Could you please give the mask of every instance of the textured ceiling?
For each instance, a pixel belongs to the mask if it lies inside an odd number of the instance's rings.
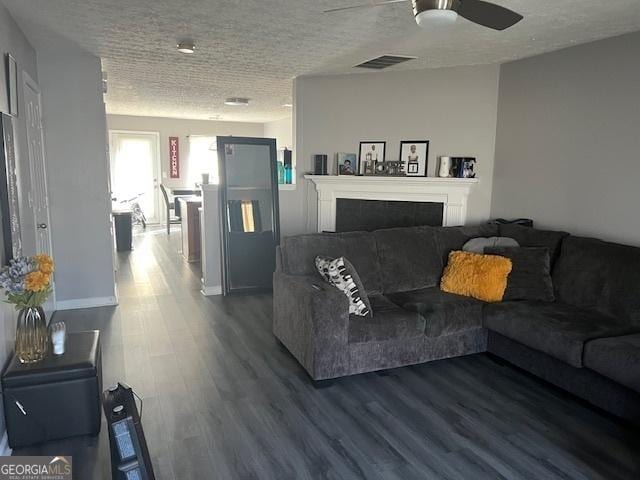
[[[640,0],[499,0],[495,2],[518,11],[526,18],[510,30],[495,32],[461,19],[454,25],[429,32],[418,28],[413,19],[410,2],[383,7],[328,14],[321,13],[325,9],[360,2],[352,0],[1,0],[26,31],[32,42],[42,48],[59,48],[68,40],[102,58],[108,77],[107,109],[110,113],[207,119],[218,114],[224,120],[266,121],[286,117],[290,112],[282,105],[291,101],[292,78],[300,75],[353,73],[353,65],[385,53],[415,56],[420,58],[398,66],[393,70],[503,62],[640,29]],[[186,56],[175,51],[176,41],[183,38],[193,38],[197,45],[196,54]],[[249,97],[252,101],[250,107],[228,107],[223,104],[225,97]]]

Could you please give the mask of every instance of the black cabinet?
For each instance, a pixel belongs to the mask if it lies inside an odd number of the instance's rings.
[[[276,139],[240,137],[217,137],[217,145],[220,174],[221,216],[222,222],[223,290],[225,294],[249,292],[267,291],[272,288],[272,275],[275,268],[275,253],[280,238],[277,172]]]
[[[58,356],[49,351],[41,362],[33,364],[23,364],[14,356],[5,369],[2,378],[4,409],[9,445],[13,448],[27,446],[58,439],[82,435],[96,435],[100,432],[101,420],[100,397],[102,386],[100,336],[98,331],[67,333],[66,352],[62,355]]]

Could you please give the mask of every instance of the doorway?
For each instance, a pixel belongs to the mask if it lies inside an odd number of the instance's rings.
[[[37,253],[45,253],[53,257],[49,208],[47,185],[46,164],[44,152],[44,141],[42,121],[41,93],[37,83],[24,71],[23,76],[25,111],[26,117],[28,154],[31,184],[31,196],[30,200],[34,216],[35,232],[35,244]],[[55,310],[55,276],[52,285],[52,293],[42,307],[48,315]]]
[[[159,202],[159,185],[160,171],[159,148],[159,134],[155,132],[112,131],[110,133],[110,156],[112,197],[115,198],[115,203],[123,206],[129,201],[137,201],[141,208],[148,223],[152,224],[161,222],[161,210]]]

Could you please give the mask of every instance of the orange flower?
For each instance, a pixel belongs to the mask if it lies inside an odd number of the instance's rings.
[[[54,272],[54,264],[53,260],[49,255],[45,254],[39,254],[34,256],[34,258],[38,265],[38,269],[43,273],[49,275]]]
[[[44,291],[48,287],[49,283],[50,276],[47,274],[40,271],[33,271],[25,276],[25,286],[28,291],[37,292]]]

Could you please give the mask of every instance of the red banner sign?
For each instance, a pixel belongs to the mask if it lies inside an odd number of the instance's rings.
[[[179,160],[179,137],[169,137],[169,164],[170,178],[180,178]]]

